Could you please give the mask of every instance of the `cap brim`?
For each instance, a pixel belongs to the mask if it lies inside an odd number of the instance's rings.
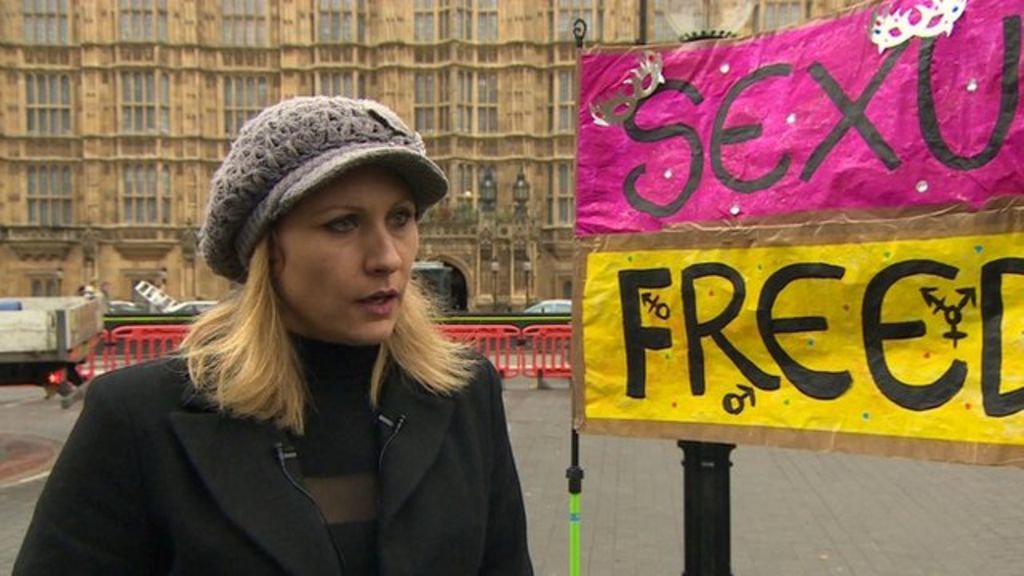
[[[448,192],[448,181],[441,169],[425,156],[403,148],[383,146],[376,146],[353,150],[349,149],[329,151],[311,160],[295,171],[300,177],[292,182],[283,181],[278,184],[286,186],[272,212],[271,221],[276,219],[309,193],[319,189],[353,169],[368,166],[377,166],[387,169],[403,179],[408,186],[420,214],[441,200]]]

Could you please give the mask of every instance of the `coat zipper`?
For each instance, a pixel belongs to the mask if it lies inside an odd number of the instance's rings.
[[[346,564],[346,560],[344,554],[335,541],[334,536],[330,533],[329,526],[327,519],[315,498],[293,475],[290,471],[287,461],[293,459],[297,458],[297,453],[294,448],[281,442],[278,442],[274,445],[278,462],[284,475],[291,485],[307,498],[313,506],[321,520],[325,530],[328,532],[327,536],[343,569]]]

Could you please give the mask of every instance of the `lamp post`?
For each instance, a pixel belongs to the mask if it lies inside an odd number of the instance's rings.
[[[523,268],[525,280],[525,306],[530,306],[530,286],[531,282],[532,262],[528,259],[523,262]]]
[[[460,222],[467,222],[469,221],[473,211],[473,196],[472,191],[466,189],[463,193],[457,208],[456,215],[456,220]]]
[[[529,200],[530,186],[525,176],[523,167],[521,166],[513,186],[513,198],[515,203],[516,215],[520,220],[525,220],[527,213],[527,209]]]
[[[525,175],[523,166],[521,166],[512,187],[512,195],[515,206],[515,217],[519,225],[527,228],[526,238],[529,238],[529,230],[530,224],[528,219],[530,190],[530,186]],[[525,304],[529,305],[529,289],[531,266],[527,241],[519,239],[514,252],[514,258],[522,259],[526,290],[526,299]]]
[[[480,210],[483,212],[494,212],[496,206],[497,192],[497,187],[493,172],[489,167],[483,173],[480,184],[480,194],[479,198],[480,204]]]
[[[497,259],[493,259],[490,263],[491,274],[492,278],[492,311],[497,311],[497,277],[499,269],[499,263]]]

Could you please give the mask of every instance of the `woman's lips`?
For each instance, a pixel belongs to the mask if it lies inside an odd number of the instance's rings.
[[[367,298],[361,299],[357,301],[363,310],[374,316],[390,316],[396,309],[399,301],[397,292],[386,292],[384,293],[379,293]]]

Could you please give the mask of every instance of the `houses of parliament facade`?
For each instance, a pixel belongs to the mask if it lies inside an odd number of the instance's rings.
[[[139,279],[156,284],[178,299],[217,299],[231,288],[204,265],[196,245],[211,178],[241,125],[265,106],[293,96],[322,94],[372,98],[389,105],[423,136],[429,153],[446,172],[451,183],[450,197],[422,220],[420,260],[439,262],[451,270],[451,306],[472,311],[515,310],[536,299],[570,297],[572,281],[577,50],[571,28],[577,17],[587,22],[587,41],[616,45],[678,41],[684,28],[711,29],[733,25],[740,34],[787,26],[832,12],[852,2],[837,0],[223,0],[0,0],[0,295],[72,295],[80,285],[107,283],[110,297],[127,300]]]

